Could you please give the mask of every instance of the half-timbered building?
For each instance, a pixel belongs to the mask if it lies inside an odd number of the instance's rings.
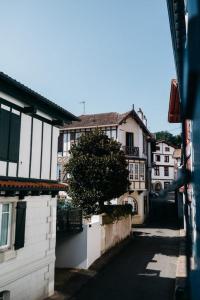
[[[61,190],[66,190],[66,186],[56,181],[57,156],[57,144],[59,132],[59,127],[62,123],[77,120],[75,116],[42,96],[2,73],[0,73],[0,299],[15,300],[28,300],[42,299],[54,293],[54,275],[56,224],[56,195]]]
[[[67,176],[64,170],[64,166],[69,158],[69,152],[72,145],[77,142],[80,136],[97,128],[103,131],[108,137],[116,140],[121,143],[121,147],[125,153],[128,162],[130,186],[126,194],[118,199],[114,199],[112,203],[131,203],[135,212],[133,220],[134,223],[142,223],[147,215],[148,213],[148,200],[150,187],[151,165],[151,146],[152,136],[147,127],[147,120],[141,109],[136,113],[133,107],[132,110],[123,114],[115,113],[116,112],[87,115],[80,115],[78,123],[77,121],[73,122],[69,125],[65,125],[60,131],[58,147],[58,162],[57,177],[59,181],[63,182],[67,181]]]

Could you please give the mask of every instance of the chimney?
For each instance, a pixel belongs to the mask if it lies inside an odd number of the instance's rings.
[[[147,119],[145,115],[144,114],[143,122],[147,128]]]
[[[143,122],[143,113],[140,107],[139,110],[137,112],[138,115]]]

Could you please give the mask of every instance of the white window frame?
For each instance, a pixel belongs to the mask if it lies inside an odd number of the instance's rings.
[[[0,250],[4,250],[10,248],[11,246],[12,227],[12,218],[13,204],[10,202],[6,202],[7,201],[3,202],[0,202],[0,232],[1,234],[2,227],[2,223],[3,205],[8,204],[9,206],[8,215],[9,213],[8,226],[8,231],[7,240],[7,244],[3,245],[0,245]]]
[[[144,163],[140,163],[139,166],[140,181],[145,181],[145,164]]]
[[[132,181],[134,180],[134,163],[129,163],[129,180]]]
[[[145,164],[131,162],[129,162],[129,168],[128,166],[129,172],[129,180],[132,181],[145,181]],[[142,176],[142,180],[141,178]]]

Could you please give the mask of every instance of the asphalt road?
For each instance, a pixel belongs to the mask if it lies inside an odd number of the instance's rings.
[[[173,201],[168,201],[164,200],[158,201],[153,202],[151,209],[151,217],[148,223],[142,227],[134,229],[133,239],[126,248],[121,252],[93,279],[88,282],[73,299],[76,300],[131,300],[169,300],[173,299],[175,280],[177,258],[178,254],[179,236],[179,232],[177,227]]]

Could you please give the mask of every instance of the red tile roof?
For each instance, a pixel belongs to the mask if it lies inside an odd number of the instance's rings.
[[[152,135],[151,134],[143,122],[134,110],[132,110],[125,113],[121,114],[114,112],[96,114],[84,115],[82,115],[78,117],[80,121],[74,121],[70,124],[65,124],[65,126],[60,130],[67,130],[81,128],[90,128],[108,126],[115,126],[119,125],[124,121],[131,115],[135,120],[143,129],[150,137]]]
[[[19,191],[23,190],[26,191],[49,191],[65,191],[67,190],[67,186],[63,184],[56,183],[42,182],[35,182],[23,181],[5,180],[1,180],[0,183],[0,191],[8,191],[6,190]]]
[[[87,115],[83,115],[79,116],[80,121],[74,121],[70,124],[67,124],[63,127],[67,129],[70,128],[92,127],[99,126],[118,125],[118,124],[121,119],[121,115],[115,112],[112,112],[108,113],[95,114]]]

